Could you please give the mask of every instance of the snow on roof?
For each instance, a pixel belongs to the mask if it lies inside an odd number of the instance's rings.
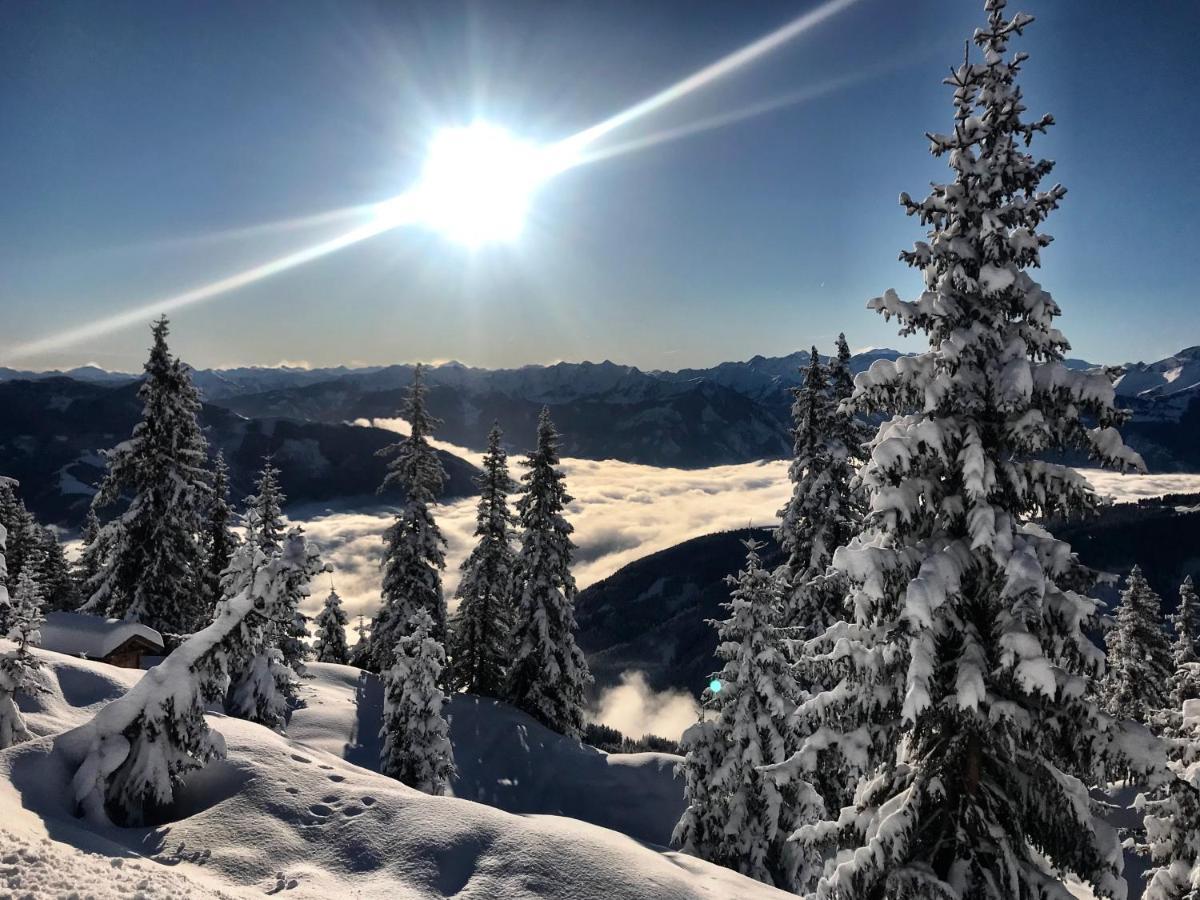
[[[114,619],[107,619],[81,613],[55,611],[47,614],[45,623],[40,627],[41,645],[44,649],[75,656],[99,659],[106,657],[134,637],[139,637],[162,650],[163,644],[161,634],[155,630],[137,623]]]

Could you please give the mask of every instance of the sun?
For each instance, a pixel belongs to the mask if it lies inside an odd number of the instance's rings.
[[[512,241],[521,234],[533,194],[542,183],[562,168],[553,149],[522,141],[500,126],[479,122],[466,126],[442,129],[433,138],[421,177],[413,193],[417,221],[455,241],[472,247],[491,242]]]

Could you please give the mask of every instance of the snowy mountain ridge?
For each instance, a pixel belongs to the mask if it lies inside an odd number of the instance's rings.
[[[1123,374],[1115,381],[1118,396],[1134,396],[1146,399],[1160,398],[1192,392],[1200,387],[1200,346],[1193,346],[1185,349],[1170,357],[1153,363],[1134,363],[1125,365]]]
[[[549,403],[564,402],[586,396],[639,397],[637,383],[647,379],[679,384],[706,378],[754,398],[800,383],[799,370],[808,363],[808,351],[801,350],[775,358],[759,355],[740,361],[725,361],[709,367],[646,370],[609,360],[535,364],[495,369],[467,365],[456,360],[426,365],[428,383],[481,392],[496,390],[511,395]],[[360,385],[381,388],[405,385],[411,378],[412,364],[319,367],[313,368],[282,364],[275,366],[252,366],[194,369],[193,379],[209,401],[344,379],[352,379]],[[1200,387],[1200,344],[1154,362],[1128,362],[1119,367],[1124,370],[1116,382],[1118,396],[1167,396]],[[34,371],[0,367],[0,382],[65,377],[92,383],[119,384],[141,377],[136,373],[106,370],[93,363],[65,370]],[[851,367],[854,372],[864,371],[877,359],[894,359],[904,354],[889,348],[867,348],[852,355]],[[1069,369],[1092,369],[1099,365],[1076,357],[1064,361]]]

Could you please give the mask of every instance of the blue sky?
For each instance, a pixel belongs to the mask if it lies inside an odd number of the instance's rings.
[[[193,3],[109,1],[10,5],[0,37],[0,197],[0,363],[42,368],[93,361],[113,369],[139,366],[149,334],[139,326],[11,362],[4,350],[199,285],[335,235],[345,222],[304,223],[288,229],[243,229],[386,199],[410,186],[436,128],[485,117],[535,141],[560,139],[612,114],[818,5],[812,2],[578,2],[574,0]],[[891,286],[910,296],[919,282],[895,255],[923,235],[895,201],[902,189],[919,196],[945,166],[928,156],[924,131],[946,129],[952,110],[941,79],[982,17],[982,4],[960,0],[862,0],[765,59],[608,137],[618,144],[833,81],[841,86],[807,102],[565,172],[542,188],[520,241],[471,251],[417,228],[397,230],[174,315],[174,345],[193,365],[378,363],[453,358],[484,366],[606,358],[650,368],[675,368],[827,345],[843,329],[854,346],[908,346],[864,302]],[[1192,92],[1200,77],[1200,4],[1171,0],[1131,7],[1111,0],[1029,0],[1017,6],[1039,17],[1019,46],[1031,53],[1023,82],[1031,113],[1053,112],[1059,124],[1039,145],[1070,192],[1047,229],[1056,236],[1039,277],[1064,308],[1063,326],[1078,355],[1105,362],[1158,358],[1200,341],[1200,312],[1193,269],[1200,229],[1199,116]]]

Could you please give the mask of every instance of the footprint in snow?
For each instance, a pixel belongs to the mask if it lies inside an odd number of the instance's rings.
[[[336,783],[339,783],[345,781],[345,777],[341,775],[338,775],[328,775],[328,779]]]
[[[279,893],[285,890],[293,889],[299,885],[297,879],[286,879],[283,873],[276,873],[276,882],[273,888],[264,893],[271,895]]]
[[[319,818],[324,818],[330,816],[334,810],[327,805],[318,803],[309,807],[309,812],[313,815]]]
[[[292,760],[303,763],[309,763],[312,761],[310,759],[297,754],[292,754],[291,757]]]
[[[365,806],[369,807],[373,805],[376,801],[375,797],[369,796],[365,796],[360,798],[360,802]]]

